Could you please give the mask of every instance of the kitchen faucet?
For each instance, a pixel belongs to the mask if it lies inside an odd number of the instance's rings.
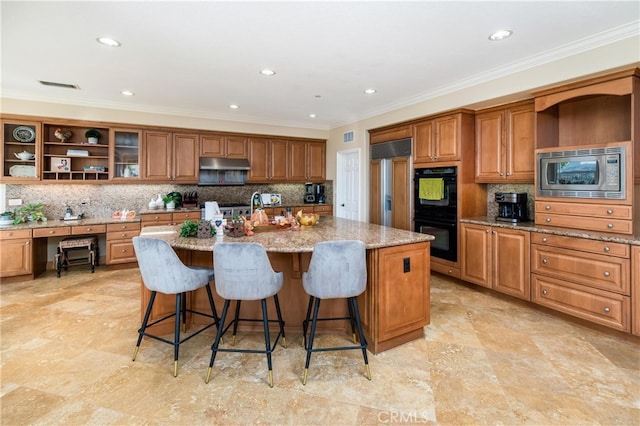
[[[250,204],[251,207],[250,210],[251,215],[253,215],[254,209],[261,209],[264,207],[263,206],[260,193],[257,191],[251,195]]]

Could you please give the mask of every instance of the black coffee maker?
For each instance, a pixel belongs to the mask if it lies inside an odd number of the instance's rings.
[[[527,206],[527,193],[505,193],[499,192],[495,194],[495,200],[498,204],[498,214],[496,218],[497,221],[511,222],[514,223],[528,221]]]
[[[315,186],[316,202],[319,203],[324,203],[326,202],[325,195],[325,185],[323,184],[316,184]]]
[[[305,188],[304,203],[315,203],[317,202],[316,198],[316,194],[314,188],[314,184],[312,183],[305,183]]]

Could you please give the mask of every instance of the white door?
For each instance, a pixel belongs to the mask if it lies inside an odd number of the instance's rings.
[[[337,152],[337,173],[336,192],[334,209],[337,217],[355,220],[360,220],[360,195],[361,191],[360,184],[360,148],[355,149]]]

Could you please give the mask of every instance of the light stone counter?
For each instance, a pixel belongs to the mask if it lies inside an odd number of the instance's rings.
[[[258,232],[251,236],[241,237],[236,238],[227,236],[203,239],[179,237],[180,225],[172,226],[152,226],[143,228],[140,235],[158,237],[166,240],[175,248],[200,251],[213,251],[213,247],[217,241],[234,242],[255,242],[263,245],[268,252],[294,253],[307,252],[312,252],[315,243],[322,241],[337,240],[359,240],[365,243],[367,249],[372,249],[403,245],[433,240],[434,236],[329,216],[322,216],[317,225],[310,227],[302,227],[298,230],[291,229],[269,232]]]
[[[475,217],[473,218],[460,219],[460,223],[466,223],[521,230],[535,232],[564,236],[576,237],[601,241],[612,242],[634,245],[640,245],[640,235],[630,235],[606,233],[602,233],[591,231],[583,231],[566,228],[537,225],[533,222],[512,223],[496,221],[493,217]]]

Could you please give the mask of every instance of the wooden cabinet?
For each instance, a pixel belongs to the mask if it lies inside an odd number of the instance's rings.
[[[0,174],[2,182],[25,181],[40,180],[41,136],[41,122],[22,120],[2,120],[2,161],[0,165],[1,170]],[[32,159],[26,153],[24,158],[19,158],[16,154],[24,152],[34,155]]]
[[[188,220],[192,222],[198,222],[201,218],[202,214],[200,210],[191,210],[193,211],[188,211],[172,212],[172,224],[181,224]]]
[[[110,147],[110,164],[109,173],[110,179],[121,182],[126,181],[139,181],[141,177],[139,168],[140,160],[140,152],[142,137],[142,129],[111,128],[110,131],[110,139],[114,142]]]
[[[255,183],[264,182],[285,182],[289,175],[289,146],[288,141],[257,138],[249,138],[249,159],[251,170],[249,171],[247,181]]]
[[[313,211],[321,216],[332,216],[333,214],[333,205],[323,204],[325,205],[314,205],[314,207]]]
[[[146,213],[141,215],[141,227],[143,228],[146,226],[150,226],[173,225],[173,214],[169,212],[163,212],[161,213]]]
[[[530,301],[530,232],[519,230],[464,223],[461,227],[461,279],[507,294]]]
[[[412,126],[408,124],[399,125],[389,126],[383,128],[372,130],[370,132],[370,142],[371,144],[396,140],[408,138],[412,137]]]
[[[200,155],[206,157],[231,158],[245,159],[248,158],[248,138],[241,136],[230,136],[211,134],[204,134],[200,136]]]
[[[107,254],[106,263],[109,265],[136,262],[136,257],[132,242],[132,238],[139,235],[140,231],[140,222],[127,222],[125,223],[116,223],[108,224],[106,228],[106,242]]]
[[[382,193],[382,174],[385,173],[384,168],[388,167],[392,170],[388,174],[391,180],[391,187],[392,193],[390,199],[384,208],[390,208],[390,223],[388,226],[401,229],[410,230],[412,226],[411,217],[411,200],[412,194],[410,193],[411,183],[411,166],[409,157],[397,157],[389,160],[372,160],[370,163],[370,216],[369,222],[375,224],[382,225],[384,220],[383,204],[381,199]]]
[[[626,332],[631,331],[631,306],[630,247],[626,244],[615,243],[571,237],[533,233],[532,242],[532,301],[559,311]]]
[[[632,334],[640,336],[640,246],[633,246],[631,249],[631,262],[632,274],[631,297],[631,308],[632,330]]]
[[[106,233],[107,225],[101,224],[103,225],[79,225],[71,226],[71,235],[79,235],[98,234],[102,234]]]
[[[629,205],[601,204],[589,204],[573,201],[562,202],[558,201],[535,201],[535,224],[576,229],[587,231],[594,231],[623,234],[633,234],[633,208]]]
[[[533,183],[535,164],[534,154],[535,144],[535,131],[534,127],[535,117],[533,101],[519,103],[504,107],[484,110],[476,112],[475,127],[475,180],[479,183],[503,183],[508,182]]]
[[[32,274],[32,261],[33,257],[32,250],[32,233],[30,229],[24,229],[20,230],[0,230],[0,278]]]
[[[405,341],[422,336],[424,327],[430,323],[430,268],[429,243],[426,242],[367,251],[368,279],[367,290],[358,299],[363,325],[366,331],[370,350],[375,354],[397,345],[394,341],[401,339]]]
[[[199,136],[195,134],[188,134],[152,131],[145,131],[142,151],[143,161],[143,179],[147,181],[165,181],[169,180],[178,183],[197,183],[199,167]]]
[[[414,143],[413,141],[414,153],[414,163],[418,164],[423,163],[453,161],[460,160],[462,125],[463,120],[470,121],[472,116],[467,114],[458,113],[439,117],[419,122],[413,125]]]
[[[289,182],[322,182],[325,180],[326,144],[322,142],[290,141],[289,152]]]
[[[43,137],[42,180],[49,181],[82,182],[93,181],[107,181],[109,177],[108,169],[110,165],[109,158],[110,133],[108,128],[95,126],[90,123],[70,122],[62,122],[50,123],[44,122],[43,127]],[[101,134],[96,143],[88,143],[84,133],[90,129],[95,129]],[[62,141],[60,135],[65,135]]]

